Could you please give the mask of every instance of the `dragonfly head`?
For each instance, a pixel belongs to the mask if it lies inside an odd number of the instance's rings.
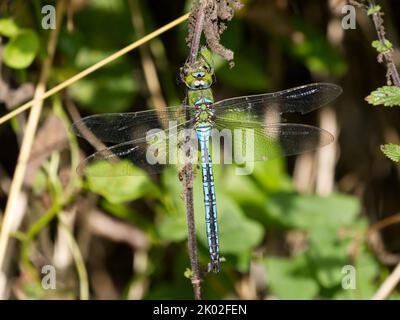
[[[185,67],[181,68],[181,79],[184,84],[190,89],[196,90],[197,89],[205,89],[210,88],[213,83],[213,69],[208,66],[204,64],[197,64],[197,62],[193,68]]]
[[[187,63],[181,68],[180,73],[180,77],[182,82],[190,89],[195,90],[202,89],[206,89],[210,88],[215,81],[214,71],[211,64],[206,57],[207,49],[203,48],[200,53],[195,63],[191,66]]]

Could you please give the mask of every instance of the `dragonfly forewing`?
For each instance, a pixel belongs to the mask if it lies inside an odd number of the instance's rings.
[[[216,118],[227,118],[234,121],[260,121],[264,123],[270,123],[276,119],[275,115],[281,115],[287,113],[296,113],[305,114],[317,109],[327,104],[335,99],[340,95],[342,91],[341,87],[330,83],[315,83],[277,92],[257,95],[246,96],[227,99],[215,103],[215,112]]]
[[[99,141],[114,143],[121,143],[139,139],[145,138],[150,130],[155,129],[166,129],[179,126],[180,128],[185,122],[185,107],[180,106],[178,107],[169,107],[159,111],[151,110],[127,113],[108,113],[89,116],[75,122],[72,127],[73,130],[77,135],[88,139],[87,131],[94,135]]]

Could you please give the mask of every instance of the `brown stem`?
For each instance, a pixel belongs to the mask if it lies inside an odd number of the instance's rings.
[[[400,77],[397,69],[393,60],[393,49],[390,49],[382,54],[386,62],[387,70],[388,68],[388,74],[387,72],[388,77],[395,86],[400,87]],[[381,12],[377,12],[372,15],[372,20],[378,36],[379,41],[384,45],[385,45],[386,40],[385,36],[385,32],[383,24],[383,20],[381,16],[382,14]],[[375,6],[375,1],[369,0],[368,2],[370,8]]]
[[[191,67],[195,63],[199,49],[200,43],[201,35],[203,31],[206,4],[207,0],[199,0],[200,4],[195,12],[197,15],[196,19],[196,23],[192,40],[191,48],[190,53],[189,64]]]
[[[188,247],[190,256],[192,273],[191,280],[194,292],[195,300],[202,300],[201,289],[201,281],[198,258],[197,251],[195,226],[194,209],[193,186],[193,171],[191,163],[185,165],[183,172],[184,177],[183,181],[185,189],[186,211],[187,218],[188,234]]]
[[[28,162],[41,114],[43,102],[40,98],[46,92],[46,86],[57,45],[59,32],[61,28],[61,23],[66,5],[65,0],[57,1],[57,6],[56,10],[57,14],[57,28],[51,31],[47,47],[47,56],[44,61],[41,69],[37,86],[36,86],[32,109],[30,113],[21,146],[16,167],[10,189],[9,195],[4,213],[0,236],[0,277],[7,279],[6,274],[6,263],[7,250],[11,233],[13,226],[14,217],[17,213],[17,204],[20,200],[22,192],[23,183],[26,172]],[[0,286],[0,300],[5,295],[4,288],[5,282]]]
[[[186,210],[188,230],[188,246],[191,264],[192,274],[191,280],[194,292],[195,300],[202,300],[201,285],[201,281],[196,242],[195,222],[194,213],[193,180],[193,171],[192,164],[188,161],[183,170],[183,178],[184,192],[186,204]],[[206,0],[200,0],[201,2],[194,14],[197,14],[195,29],[193,36],[190,50],[189,65],[191,67],[195,64],[200,46],[200,41],[204,23],[205,9]],[[186,121],[191,116],[186,111]]]

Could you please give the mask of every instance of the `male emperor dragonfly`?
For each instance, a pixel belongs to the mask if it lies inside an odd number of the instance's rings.
[[[94,153],[84,160],[77,170],[82,172],[87,166],[99,161],[128,161],[145,170],[128,170],[133,166],[120,166],[121,172],[112,171],[112,175],[122,175],[155,174],[161,172],[166,164],[174,164],[170,141],[181,139],[188,143],[187,134],[183,140],[180,134],[190,129],[194,132],[195,142],[192,146],[199,147],[203,187],[206,227],[210,258],[209,271],[219,272],[220,264],[216,199],[211,155],[220,151],[215,150],[211,154],[210,141],[214,130],[223,130],[251,132],[253,139],[250,147],[247,139],[243,142],[240,135],[231,136],[231,153],[237,154],[235,150],[244,148],[251,151],[251,161],[263,161],[279,156],[300,154],[331,143],[334,139],[330,133],[314,126],[283,122],[279,117],[286,113],[295,113],[306,114],[327,104],[341,94],[342,90],[339,86],[328,83],[318,83],[306,85],[278,92],[232,98],[214,102],[211,87],[214,82],[214,70],[204,55],[200,54],[196,62],[191,68],[186,64],[181,70],[181,79],[187,88],[187,96],[184,106],[166,108],[160,111],[153,110],[125,113],[100,114],[86,117],[74,123],[73,128],[77,135],[87,138],[84,132],[88,129],[97,139],[114,145]],[[90,175],[105,176],[111,175],[106,170],[91,171]],[[162,155],[163,162],[148,157],[150,146],[158,160]],[[198,160],[198,152],[191,153],[196,155],[192,160]],[[163,134],[164,140],[160,139],[159,133]],[[157,128],[161,130],[155,131],[151,130]]]

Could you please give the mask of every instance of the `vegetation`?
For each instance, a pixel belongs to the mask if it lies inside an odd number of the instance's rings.
[[[219,213],[221,254],[225,257],[220,274],[202,274],[203,298],[278,299],[369,299],[375,296],[394,266],[399,263],[398,210],[399,179],[397,166],[382,155],[380,150],[395,163],[400,159],[399,133],[396,109],[369,107],[367,103],[392,107],[400,106],[400,88],[392,79],[397,43],[381,38],[383,20],[378,23],[378,42],[361,16],[381,19],[383,10],[391,18],[384,22],[392,35],[400,32],[399,3],[393,0],[356,12],[360,23],[354,31],[340,28],[342,1],[336,6],[314,1],[244,1],[230,0],[231,11],[211,11],[216,19],[232,20],[226,25],[205,19],[205,41],[213,51],[217,83],[214,90],[216,99],[275,91],[312,82],[334,82],[344,87],[343,96],[318,114],[294,119],[325,127],[335,135],[336,143],[315,153],[257,163],[252,174],[247,176],[236,175],[234,166],[215,166],[215,180]],[[181,104],[184,93],[174,79],[191,51],[186,44],[188,24],[183,24],[115,60],[41,102],[36,100],[30,110],[0,125],[0,219],[2,234],[0,238],[0,271],[6,280],[0,290],[0,298],[33,299],[173,299],[194,297],[189,279],[192,275],[187,245],[186,209],[183,188],[176,168],[169,168],[158,176],[79,177],[76,173],[77,163],[96,149],[78,139],[69,129],[72,122],[86,115],[109,112],[128,112]],[[64,0],[53,1],[58,16],[56,29],[42,29],[42,7],[50,1],[14,1],[0,8],[0,112],[1,116],[68,79],[190,10],[193,1],[148,1],[74,0],[67,6]],[[204,218],[201,178],[197,173],[193,182],[195,223],[200,265],[203,271],[209,259]],[[46,265],[56,266],[56,289],[44,289],[42,268]],[[399,290],[394,289],[379,298],[399,299]],[[188,43],[193,39],[195,21],[192,17]],[[382,69],[375,59],[376,51],[384,64]]]

